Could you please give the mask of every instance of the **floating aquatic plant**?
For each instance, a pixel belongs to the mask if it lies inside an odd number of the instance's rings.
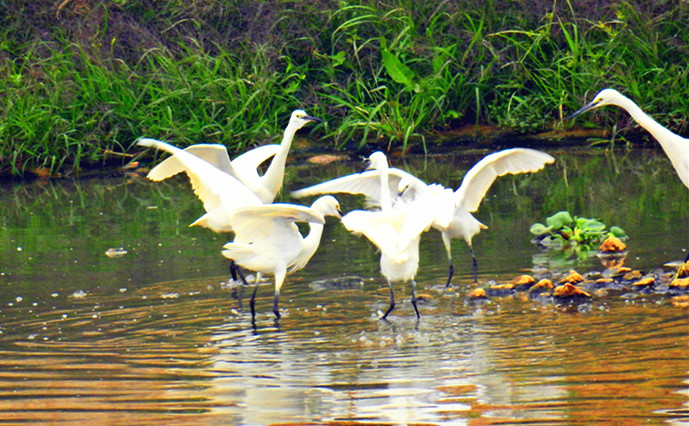
[[[625,231],[621,228],[617,226],[608,227],[599,220],[582,217],[572,216],[568,211],[560,211],[547,218],[545,224],[539,223],[535,223],[530,227],[530,232],[535,235],[534,242],[541,246],[551,248],[570,248],[575,247],[580,248],[576,251],[586,251],[601,243],[609,237],[615,237],[621,239],[627,239]]]

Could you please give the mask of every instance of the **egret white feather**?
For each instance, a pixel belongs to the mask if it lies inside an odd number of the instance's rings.
[[[614,89],[604,89],[595,96],[593,100],[568,117],[571,119],[589,110],[608,105],[615,105],[627,111],[637,123],[649,132],[659,143],[667,155],[680,179],[687,188],[689,188],[689,139],[684,138],[672,132],[658,123],[631,100]]]
[[[339,204],[333,196],[325,196],[316,200],[311,207],[279,203],[236,209],[231,216],[235,234],[234,240],[224,245],[222,254],[244,268],[257,272],[257,284],[263,274],[273,274],[275,281],[275,289],[273,305],[273,313],[279,320],[278,299],[286,274],[294,272],[304,267],[318,248],[322,234],[326,216],[341,217]],[[299,230],[295,222],[309,222],[310,231],[304,238]],[[252,320],[255,316],[255,306],[256,284],[250,300]]]
[[[393,203],[399,200],[406,202],[419,199],[422,195],[435,194],[430,198],[426,198],[427,207],[418,209],[414,214],[433,217],[432,227],[441,232],[447,255],[449,266],[447,285],[449,285],[454,273],[451,250],[451,239],[462,238],[468,246],[472,255],[474,282],[477,278],[477,262],[472,245],[473,237],[487,227],[470,214],[476,211],[485,195],[496,178],[507,174],[532,173],[541,170],[545,165],[553,162],[554,158],[547,153],[525,148],[513,148],[490,154],[482,159],[467,172],[459,188],[454,192],[437,184],[427,184],[411,174],[399,169],[389,168],[388,185],[384,187],[400,195],[393,199]],[[380,170],[371,170],[362,173],[349,175],[293,192],[293,196],[303,196],[327,193],[342,193],[363,194],[372,199],[374,203],[380,203],[381,195]],[[378,176],[378,185],[373,184]]]
[[[302,110],[294,110],[283,135],[282,143],[262,146],[250,150],[231,161],[224,145],[216,144],[200,144],[189,146],[183,150],[187,152],[201,158],[218,169],[232,176],[246,186],[258,196],[263,203],[271,203],[282,188],[286,159],[296,132],[307,123],[322,121],[318,118],[310,116]],[[149,172],[148,178],[155,181],[163,180],[184,171],[184,165],[176,157],[170,157],[159,164]],[[259,175],[257,168],[272,156],[273,158],[264,175]]]

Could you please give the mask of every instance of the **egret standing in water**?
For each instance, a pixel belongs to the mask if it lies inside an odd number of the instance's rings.
[[[257,274],[250,302],[252,322],[255,318],[255,296],[262,274],[273,274],[275,281],[273,311],[277,319],[281,318],[278,308],[279,296],[286,274],[302,269],[314,254],[320,243],[326,216],[333,216],[341,218],[340,206],[333,196],[323,196],[315,201],[310,208],[298,205],[278,203],[237,209],[232,213],[231,220],[235,234],[235,240],[224,245],[222,254],[244,268],[255,271]],[[309,222],[310,230],[307,236],[302,236],[295,222]]]
[[[299,197],[328,193],[366,194],[372,204],[383,204],[382,197],[392,189],[398,195],[392,201],[401,200],[406,203],[415,200],[430,190],[435,194],[436,202],[426,210],[425,215],[433,218],[432,227],[441,232],[449,264],[446,287],[450,285],[454,272],[451,249],[451,239],[462,238],[470,249],[472,260],[474,282],[477,281],[478,264],[472,245],[473,237],[487,227],[476,219],[471,213],[476,212],[483,198],[496,178],[508,174],[532,173],[539,171],[547,164],[554,162],[554,158],[548,154],[535,150],[523,148],[514,148],[497,152],[484,157],[466,173],[459,188],[455,191],[445,188],[442,192],[437,184],[429,185],[416,177],[400,169],[388,168],[387,185],[381,187],[379,170],[370,170],[362,173],[349,175],[296,191],[292,192],[292,196]]]
[[[450,285],[454,272],[451,249],[451,240],[455,238],[462,238],[469,248],[472,258],[473,276],[474,282],[477,282],[478,263],[472,245],[473,237],[488,227],[479,221],[471,214],[477,211],[484,197],[497,177],[509,174],[535,173],[556,160],[547,153],[535,150],[523,148],[514,148],[500,151],[486,156],[473,166],[465,175],[460,186],[453,194],[453,201],[450,205],[450,212],[444,212],[452,214],[452,219],[446,227],[439,221],[433,222],[433,228],[441,232],[442,239],[445,247],[449,265],[448,279],[445,287]]]
[[[568,117],[573,118],[589,110],[607,105],[615,105],[627,111],[637,123],[649,132],[660,144],[666,154],[669,158],[677,174],[686,187],[689,188],[689,139],[684,138],[672,132],[661,125],[648,115],[630,99],[613,89],[604,89],[597,94],[592,101]],[[689,261],[689,252],[685,258],[685,262]]]
[[[289,122],[284,132],[281,144],[272,144],[250,150],[231,161],[224,145],[216,144],[203,144],[193,145],[182,150],[166,143],[145,138],[139,145],[155,147],[173,154],[150,171],[147,177],[154,181],[161,181],[184,171],[190,178],[196,194],[204,203],[207,215],[191,224],[204,226],[216,232],[231,232],[230,213],[236,207],[246,205],[248,197],[243,189],[235,196],[236,187],[234,180],[240,183],[257,197],[260,203],[272,203],[282,186],[283,182],[286,159],[296,132],[309,122],[321,122],[319,118],[309,116],[304,110],[294,110],[291,115]],[[257,171],[257,167],[272,156],[274,156],[265,174],[261,177]],[[232,262],[230,268],[233,281],[237,279],[237,274],[242,274]],[[213,194],[213,201],[208,202],[200,196],[209,193]],[[234,178],[232,185],[223,185],[229,177]],[[255,205],[253,198],[249,204]],[[198,161],[189,156],[203,160]],[[209,208],[216,210],[211,212]]]
[[[417,318],[420,318],[415,291],[415,277],[419,264],[419,244],[421,234],[430,227],[435,218],[427,212],[437,209],[443,198],[431,190],[426,191],[421,197],[412,201],[408,201],[392,196],[389,184],[389,170],[386,156],[381,152],[375,152],[369,157],[370,167],[377,171],[379,210],[354,210],[346,214],[342,219],[342,223],[350,232],[363,235],[380,250],[380,262],[381,272],[386,279],[389,287],[390,303],[389,307],[381,319],[386,319],[395,306],[393,282],[402,281],[409,281],[411,286],[411,299]],[[436,185],[438,191],[443,191],[443,187]]]

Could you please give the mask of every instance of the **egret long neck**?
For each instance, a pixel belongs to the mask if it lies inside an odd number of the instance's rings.
[[[657,122],[633,102],[625,97],[619,102],[619,106],[626,110],[636,122],[649,132],[660,144],[662,146],[666,153],[670,153],[672,142],[676,140],[679,141],[681,137],[675,134]]]
[[[303,240],[302,250],[299,255],[300,259],[296,262],[294,262],[295,268],[290,270],[290,272],[300,269],[307,263],[314,254],[319,246],[323,231],[325,225],[311,222],[309,225],[310,229],[308,235]]]
[[[309,248],[313,247],[313,252],[318,246],[323,233],[324,225],[322,224],[312,222],[308,224],[310,228],[308,235],[304,238],[304,246]]]
[[[625,109],[632,116],[635,121],[649,132],[659,143],[670,160],[681,181],[689,189],[689,176],[682,170],[686,170],[689,154],[689,140],[685,139],[662,126],[651,117],[645,113],[635,104],[626,97],[618,105]]]
[[[270,164],[265,174],[261,178],[266,188],[276,197],[282,186],[284,175],[286,159],[290,149],[292,141],[296,133],[296,129],[290,123],[284,132],[280,147]]]
[[[379,169],[381,186],[381,193],[380,198],[381,210],[387,210],[392,207],[392,203],[389,185],[389,176],[387,164]]]

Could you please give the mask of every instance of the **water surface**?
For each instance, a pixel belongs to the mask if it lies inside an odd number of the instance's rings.
[[[1,185],[0,274],[0,422],[164,423],[169,424],[253,424],[322,422],[456,424],[626,424],[689,423],[689,317],[686,309],[672,305],[672,296],[623,292],[596,294],[586,306],[563,307],[518,296],[495,298],[484,304],[466,304],[465,295],[472,287],[470,256],[464,242],[454,242],[455,271],[454,292],[438,291],[445,279],[446,261],[440,235],[432,232],[423,237],[418,290],[428,298],[420,304],[421,321],[415,321],[406,284],[395,286],[399,304],[387,322],[376,319],[388,302],[387,289],[378,272],[378,254],[367,241],[350,235],[329,217],[322,245],[307,268],[287,278],[280,302],[284,318],[276,325],[271,311],[272,283],[260,286],[255,329],[246,311],[237,310],[236,292],[224,285],[229,270],[219,248],[230,238],[187,226],[203,212],[184,177],[154,184],[138,176]],[[555,270],[602,271],[599,260],[546,254],[530,243],[529,226],[561,209],[623,227],[630,235],[627,265],[647,272],[685,256],[689,241],[687,214],[689,195],[662,154],[654,151],[592,152],[552,152],[558,162],[536,175],[499,178],[475,216],[491,228],[474,238],[474,248],[479,260],[479,286],[505,282],[524,271],[543,266]],[[477,151],[463,155],[393,159],[393,163],[427,180],[457,187],[465,171],[486,152]],[[361,163],[347,162],[324,166],[294,165],[288,168],[287,188],[293,189],[361,169]],[[312,280],[357,275],[365,281],[363,289],[317,290],[309,286]],[[341,196],[344,210],[359,207],[359,199]],[[118,257],[105,256],[107,249],[122,247],[127,253]]]

